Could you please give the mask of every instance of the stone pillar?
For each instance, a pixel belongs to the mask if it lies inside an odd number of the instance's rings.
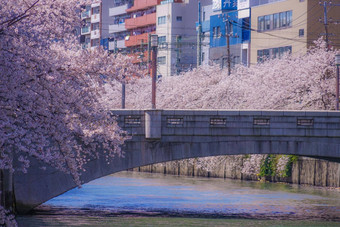
[[[145,138],[148,139],[157,140],[161,139],[161,124],[162,110],[146,110],[145,113]]]

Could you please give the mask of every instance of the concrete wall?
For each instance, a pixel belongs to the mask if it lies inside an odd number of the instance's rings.
[[[132,139],[127,141],[123,147],[124,157],[116,157],[108,164],[104,155],[99,155],[99,159],[91,159],[85,166],[86,171],[82,173],[80,180],[84,183],[117,172],[141,166],[170,161],[192,158],[225,155],[252,154],[293,154],[303,156],[325,157],[331,159],[340,160],[340,112],[331,111],[327,112],[283,111],[231,111],[203,110],[199,111],[189,110],[157,110],[155,114],[149,114],[150,120],[155,116],[155,121],[161,120],[161,124],[146,124],[154,127],[150,129],[145,129],[145,114],[151,111],[137,110],[113,110],[112,114],[117,115],[117,119],[120,126],[132,135]],[[18,212],[26,212],[32,208],[76,186],[71,176],[60,172],[51,167],[42,170],[44,164],[32,159],[31,164],[27,174],[16,172],[14,176],[14,192]],[[232,174],[234,170],[225,168],[225,175]],[[146,138],[146,132],[152,132],[152,137]],[[182,168],[182,171],[192,171],[190,167]],[[334,173],[338,170],[331,168]]]
[[[223,162],[219,162],[209,171],[196,165],[197,160],[186,160],[161,163],[131,169],[134,171],[156,173],[160,173],[177,175],[194,176],[207,177],[226,178],[246,180],[260,180],[256,174],[248,175],[242,173],[243,161],[242,156],[222,156]],[[291,177],[268,177],[265,179],[274,182],[284,182],[298,184],[302,184],[326,187],[340,187],[340,163],[317,159],[302,157],[300,157],[297,161],[293,163]]]

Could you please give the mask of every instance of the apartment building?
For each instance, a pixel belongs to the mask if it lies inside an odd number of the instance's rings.
[[[149,34],[156,34],[156,5],[160,4],[161,0],[134,0],[133,6],[127,9],[126,11],[131,17],[125,20],[125,26],[128,32],[128,34],[125,39],[125,45],[131,54],[136,57],[135,62],[142,64],[147,64],[147,54],[148,38]]]
[[[108,32],[104,36],[109,37],[102,41],[104,47],[113,52],[126,52],[125,39],[130,34],[128,30],[125,25],[125,20],[130,18],[130,14],[125,11],[130,8],[131,8],[133,4],[133,0],[111,0],[111,5],[107,8],[107,12],[102,15],[108,15],[107,21],[110,21],[107,25],[104,30]]]
[[[158,76],[173,76],[192,69],[196,66],[197,39],[195,25],[197,18],[198,0],[167,0],[161,2],[161,4],[156,6],[156,13],[157,19],[156,32],[159,42],[157,63],[158,61]]]
[[[269,58],[276,58],[281,56],[286,53],[293,53],[306,52],[309,47],[321,36],[326,37],[324,21],[325,17],[324,1],[320,2],[315,0],[293,0],[269,1],[262,3],[257,0],[251,2],[251,22],[252,26],[251,37],[251,55],[250,60],[252,64],[255,64]],[[340,21],[340,0],[332,0],[333,7],[329,1],[325,1],[326,10],[328,22],[327,26],[330,46],[339,48],[340,40],[340,25],[332,22]]]
[[[83,49],[92,48],[94,48],[100,45],[101,33],[101,4],[102,3],[98,2],[90,5],[84,6],[85,10],[81,15],[81,19],[83,20],[83,26],[81,29],[80,43],[81,43]]]

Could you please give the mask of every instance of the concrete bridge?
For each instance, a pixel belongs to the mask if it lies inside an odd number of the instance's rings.
[[[240,111],[194,110],[112,110],[112,114],[118,116],[119,125],[133,136],[124,146],[125,158],[116,158],[108,165],[104,159],[91,160],[86,166],[86,171],[82,175],[83,183],[117,172],[140,166],[169,161],[191,158],[222,155],[257,154],[290,154],[322,158],[340,162],[340,112],[275,111]],[[75,187],[72,177],[50,168],[44,171],[39,168],[40,163],[32,163],[27,174],[15,173],[13,184],[17,211],[23,213],[52,198]]]

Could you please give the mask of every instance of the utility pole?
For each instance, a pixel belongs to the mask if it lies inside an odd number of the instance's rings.
[[[180,40],[180,36],[178,34],[176,37],[176,51],[177,49],[176,56],[176,74],[178,75],[180,72],[180,68],[179,70],[180,64],[180,42],[179,44]]]
[[[227,34],[226,33],[227,43],[227,50],[228,60],[227,58],[228,62],[228,75],[232,74],[231,73],[231,61],[230,46],[230,22],[227,16],[226,22]]]
[[[326,43],[327,47],[326,45],[327,50],[329,50],[329,40],[328,27],[328,23],[327,8],[327,4],[328,4],[325,0],[323,4],[324,10],[324,19],[325,33]]]
[[[336,110],[339,110],[339,88],[340,74],[339,76],[340,72],[339,68],[340,66],[340,54],[337,54],[335,57],[335,63],[337,68],[336,75]]]
[[[147,65],[148,69],[148,73],[151,77],[151,64],[150,66],[151,62],[151,33],[149,33],[148,36],[148,50],[147,48],[148,54]]]
[[[324,11],[324,17],[323,22],[325,29],[325,39],[327,47],[327,49],[328,51],[330,46],[329,41],[329,36],[333,36],[335,35],[331,33],[330,34],[328,30],[328,26],[331,22],[331,24],[339,24],[339,21],[333,21],[331,17],[329,21],[328,19],[328,15],[327,8],[329,6],[340,6],[340,4],[335,4],[331,2],[324,1],[322,5],[323,5]],[[321,1],[320,4],[321,6]],[[321,23],[321,18],[320,21]]]
[[[126,88],[125,77],[125,72],[122,78],[123,79],[122,82],[122,101],[121,99],[122,103],[121,103],[122,105],[122,109],[125,109],[125,101],[126,91],[125,86]],[[124,73],[126,70],[127,69],[124,69]]]
[[[157,67],[157,55],[158,39],[158,35],[152,34],[151,37],[152,56],[152,66],[151,70],[152,80],[152,109],[156,109],[156,85]]]
[[[140,65],[142,68],[143,64],[144,52],[144,39],[141,40],[140,53]]]
[[[199,0],[198,5],[198,25],[197,32],[198,30],[197,37],[197,67],[199,67],[202,63],[202,29],[201,12],[201,3]]]

